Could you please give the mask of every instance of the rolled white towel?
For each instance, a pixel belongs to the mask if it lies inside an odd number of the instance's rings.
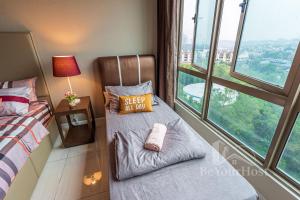
[[[151,132],[148,136],[144,145],[144,148],[152,151],[156,151],[159,152],[162,148],[163,143],[164,139],[165,136],[167,131],[167,127],[163,124],[158,123],[154,123],[153,128]]]

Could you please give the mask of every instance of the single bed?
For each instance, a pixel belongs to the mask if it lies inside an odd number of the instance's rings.
[[[109,148],[109,157],[110,161],[109,174],[109,179],[110,199],[113,200],[172,200],[194,200],[198,199],[217,200],[231,200],[235,199],[240,200],[255,200],[258,196],[254,188],[211,146],[205,141],[206,151],[207,149],[205,158],[188,161],[172,165],[147,174],[121,181],[117,181],[113,176],[114,168],[114,155],[113,146],[114,132],[121,131],[125,133],[131,130],[144,129],[150,129],[155,122],[166,123],[176,119],[181,118],[172,109],[161,100],[159,100],[159,105],[153,107],[155,111],[147,113],[139,113],[123,115],[112,113],[106,110],[107,141]],[[145,55],[139,57],[140,63],[138,67],[137,56],[128,56],[120,57],[121,70],[118,64],[116,57],[106,57],[98,59],[100,74],[103,87],[109,85],[120,85],[122,80],[122,85],[134,85],[144,81],[152,80],[155,86],[155,63],[154,56]]]
[[[52,105],[46,83],[40,65],[31,34],[27,32],[10,33],[0,33],[0,83],[6,81],[7,85],[14,84],[10,81],[37,77],[36,85],[35,89],[37,97],[37,101],[30,102],[29,108],[29,112],[21,116],[4,116],[0,117],[0,156],[0,199],[11,200],[22,199],[29,200],[34,188],[51,151],[53,142],[57,136],[57,127],[51,115]]]
[[[43,139],[48,135],[48,131],[39,120],[35,116],[39,114],[35,113],[30,116],[18,116],[0,117],[0,153],[1,157],[0,174],[0,199],[4,199],[13,181],[28,159],[33,151],[38,148]]]

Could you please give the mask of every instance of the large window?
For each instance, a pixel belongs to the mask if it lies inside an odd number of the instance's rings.
[[[241,82],[230,75],[230,67],[233,60],[233,55],[235,43],[236,36],[237,36],[239,21],[241,10],[239,6],[244,0],[226,0],[224,3],[224,7],[223,11],[221,24],[216,54],[213,71],[213,75],[224,79],[232,81]]]
[[[208,114],[208,119],[218,126],[223,129],[243,144],[258,153],[263,159],[266,155],[282,112],[282,107],[242,93],[236,91],[217,84],[213,84],[212,89]]]
[[[194,28],[195,24],[194,21],[196,12],[196,8],[197,0],[185,0],[184,3],[183,7],[181,33],[181,41],[180,45],[181,47],[179,55],[179,64],[182,68],[183,67],[191,69],[195,69],[191,66],[192,61],[192,57],[194,34]]]
[[[178,76],[178,88],[177,95],[178,99],[182,101],[189,106],[191,106],[195,111],[200,113],[201,112],[203,99],[205,84],[205,80],[202,79],[192,75],[179,71]]]
[[[299,169],[300,163],[300,144],[299,146],[300,138],[300,119],[299,115],[298,115],[293,127],[290,137],[283,152],[279,162],[278,164],[278,168],[288,175],[290,177],[299,183],[300,183],[300,167]]]
[[[292,66],[297,68],[296,63],[293,65],[294,58],[298,47],[300,35],[300,29],[297,30],[300,18],[299,7],[300,9],[300,1],[288,0],[285,1],[281,0],[250,0],[247,5],[247,12],[244,17],[244,19],[240,25],[241,29],[239,38],[240,40],[236,46],[235,52],[237,57],[232,66],[233,75],[240,79],[276,92],[276,89],[272,90],[273,86],[280,88],[284,88],[286,82]],[[272,85],[269,88],[266,84]],[[266,10],[268,11],[266,15]]]
[[[274,171],[299,188],[300,174],[300,119],[297,114],[300,110],[300,99],[297,104],[292,103],[298,98],[297,88],[300,83],[300,50],[299,46],[300,36],[300,27],[298,23],[300,19],[300,1],[286,0],[183,0],[181,38],[177,85],[177,100],[200,117],[203,121],[253,155],[253,159],[257,159],[264,167]],[[183,55],[187,55],[188,62],[183,62]],[[299,105],[296,109],[295,115],[295,105]]]
[[[205,69],[207,69],[208,65],[209,56],[211,40],[212,31],[214,15],[215,5],[216,1],[214,0],[202,0],[198,2],[198,4],[197,21],[195,42],[194,51],[194,64]]]

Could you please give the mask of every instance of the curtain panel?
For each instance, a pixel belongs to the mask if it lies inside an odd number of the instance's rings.
[[[159,0],[157,5],[158,9],[157,35],[158,39],[157,49],[158,47],[158,93],[160,98],[161,98],[174,109],[174,98],[176,87],[176,77],[178,45],[180,14],[180,0]]]

